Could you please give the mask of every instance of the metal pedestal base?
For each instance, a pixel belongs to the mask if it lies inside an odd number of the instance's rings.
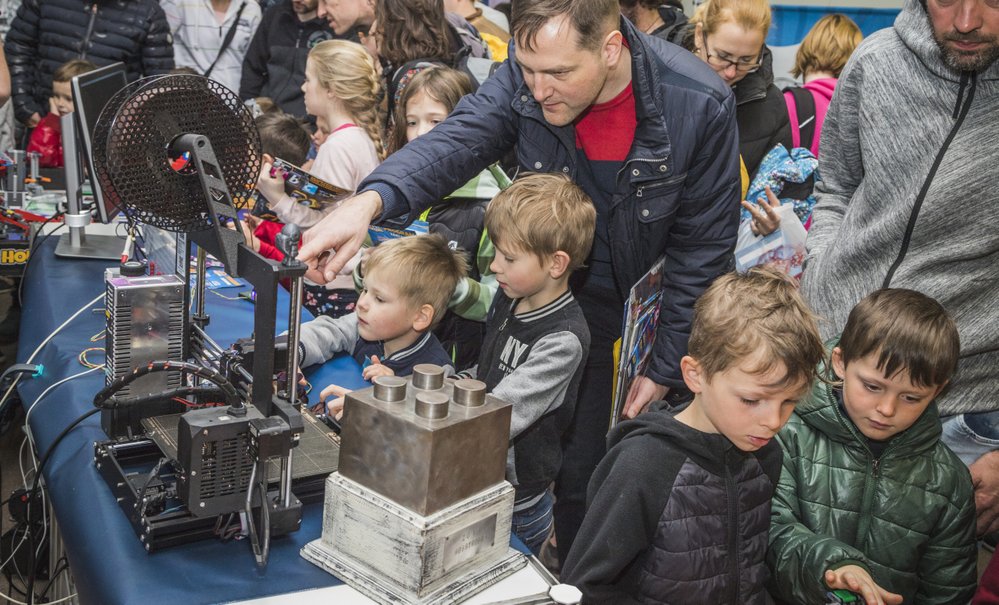
[[[508,483],[503,482],[430,516],[421,516],[337,473],[327,478],[323,536],[305,545],[301,552],[303,557],[338,577],[363,594],[382,604],[442,605],[460,602],[526,565],[527,557],[509,547],[513,489]]]
[[[337,577],[356,590],[375,601],[382,604],[429,605],[451,605],[465,600],[525,566],[527,562],[525,555],[509,547],[506,557],[485,568],[475,569],[440,589],[421,598],[385,581],[384,576],[354,561],[342,558],[340,554],[324,546],[319,539],[307,544],[301,551],[303,557]]]
[[[60,238],[55,252],[56,256],[64,258],[81,258],[111,260],[120,260],[125,242],[124,238],[114,236],[85,234],[78,246],[72,243],[70,234],[63,234]]]

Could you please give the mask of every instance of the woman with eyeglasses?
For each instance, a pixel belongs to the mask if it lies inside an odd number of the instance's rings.
[[[771,21],[771,10],[767,0],[707,0],[695,10],[683,45],[706,62],[734,90],[737,107],[737,122],[739,130],[740,152],[751,181],[765,154],[779,143],[791,149],[791,134],[789,120],[782,93],[773,83],[771,53],[764,43]]]

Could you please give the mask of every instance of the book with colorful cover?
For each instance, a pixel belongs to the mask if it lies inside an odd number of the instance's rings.
[[[610,423],[611,428],[617,424],[621,418],[630,385],[635,377],[643,375],[650,359],[656,336],[662,299],[662,275],[666,257],[661,257],[643,277],[631,288],[624,312],[622,335],[615,374],[615,382]]]
[[[301,204],[317,210],[337,205],[353,193],[321,179],[301,168],[277,157],[272,165],[272,175],[281,175],[285,182],[285,193]],[[269,220],[277,220],[273,212],[268,208],[264,199],[260,195],[254,205],[253,214]]]
[[[422,220],[417,220],[401,228],[396,228],[372,225],[368,229],[368,234],[370,241],[370,245],[375,246],[388,240],[415,235],[424,235],[429,233],[429,223]]]

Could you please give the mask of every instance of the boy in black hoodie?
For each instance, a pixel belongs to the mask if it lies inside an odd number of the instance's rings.
[[[584,603],[614,603],[750,604],[771,602],[764,587],[768,574],[765,561],[772,497],[781,468],[781,451],[773,438],[812,383],[824,350],[813,316],[788,278],[772,270],[755,268],[743,275],[733,273],[720,277],[696,303],[688,354],[680,363],[685,384],[695,395],[691,403],[679,410],[656,409],[619,425],[608,437],[610,449],[590,480],[587,515],[563,569],[562,580],[581,589]]]

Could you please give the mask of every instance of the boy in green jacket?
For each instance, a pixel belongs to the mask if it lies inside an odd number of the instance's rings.
[[[971,479],[965,465],[940,441],[941,425],[934,398],[944,389],[956,369],[959,351],[958,331],[940,303],[912,290],[887,289],[874,292],[853,308],[841,338],[831,351],[829,365],[839,382],[832,384],[817,383],[810,398],[802,403],[777,438],[784,451],[783,469],[774,499],[768,563],[773,574],[770,591],[780,601],[797,604],[826,603],[825,594],[834,588],[857,593],[867,605],[968,603],[974,592],[976,579],[975,509]]]

